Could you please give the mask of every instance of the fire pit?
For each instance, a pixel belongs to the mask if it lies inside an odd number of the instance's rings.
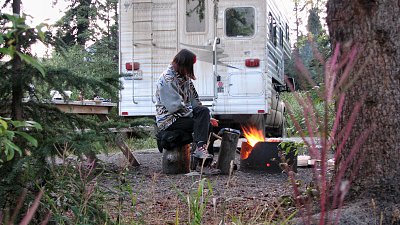
[[[295,146],[290,144],[280,145],[284,141],[281,139],[264,139],[262,132],[257,130],[253,128],[242,128],[247,142],[242,142],[240,154],[240,170],[255,170],[264,171],[268,173],[280,173],[284,170],[283,163],[287,163],[287,164],[292,171],[297,172],[297,158]],[[285,149],[282,149],[282,146],[285,146]]]

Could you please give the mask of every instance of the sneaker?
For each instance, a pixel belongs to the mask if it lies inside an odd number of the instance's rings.
[[[212,158],[213,156],[210,154],[208,152],[206,148],[208,146],[205,144],[201,146],[196,148],[196,149],[193,154],[194,156],[194,157],[202,159]]]

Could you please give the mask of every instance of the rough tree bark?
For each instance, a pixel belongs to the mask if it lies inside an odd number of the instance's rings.
[[[340,165],[345,161],[356,138],[364,131],[374,125],[376,126],[370,134],[353,161],[361,158],[362,162],[358,167],[355,162],[346,173],[346,178],[350,179],[354,170],[358,172],[351,186],[350,196],[360,196],[378,198],[382,200],[395,201],[396,205],[400,203],[399,193],[400,159],[400,58],[400,1],[388,0],[329,0],[327,4],[327,20],[333,48],[339,43],[341,44],[341,52],[345,53],[349,50],[348,46],[355,44],[359,47],[358,59],[351,76],[355,77],[356,72],[361,74],[347,92],[341,127],[345,126],[355,103],[365,96],[365,100],[354,126],[350,138],[350,142],[336,164],[336,174],[340,169]]]
[[[22,104],[23,92],[22,75],[20,71],[21,71],[21,61],[20,56],[16,55],[12,63],[13,67],[13,71],[12,76],[13,77],[12,92],[11,114],[12,119],[17,120],[22,120],[23,118],[23,108]],[[12,5],[13,14],[19,16],[21,13],[21,0],[13,0]],[[19,43],[17,43],[16,50],[19,51],[20,49]]]
[[[235,133],[229,132],[224,132],[223,131],[221,144],[218,158],[217,163],[217,168],[221,170],[221,174],[229,174],[231,170],[231,163],[233,160],[233,164],[235,160],[235,155],[236,153],[239,136],[240,135]]]
[[[162,166],[163,173],[168,174],[176,174],[189,173],[190,171],[190,144],[185,144],[187,145],[179,146],[169,150],[163,149]]]

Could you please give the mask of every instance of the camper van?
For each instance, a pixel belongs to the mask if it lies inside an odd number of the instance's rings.
[[[184,48],[194,52],[197,57],[197,61],[193,68],[197,79],[193,82],[203,104],[209,107],[213,117],[219,120],[221,128],[226,127],[239,129],[243,126],[253,126],[270,136],[282,136],[285,132],[285,123],[283,114],[285,107],[278,94],[286,88],[284,76],[284,59],[289,56],[290,50],[288,21],[281,0],[124,0],[119,1],[119,16],[119,71],[123,88],[120,92],[119,115],[124,117],[155,116],[155,98],[156,82],[160,75],[168,66],[177,52]]]

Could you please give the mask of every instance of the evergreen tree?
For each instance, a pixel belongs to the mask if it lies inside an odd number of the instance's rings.
[[[0,14],[0,24],[5,25],[0,27],[0,71],[2,82],[0,82],[0,110],[1,116],[6,117],[12,116],[13,120],[33,120],[42,125],[42,131],[29,130],[29,134],[38,140],[38,145],[34,146],[21,142],[16,138],[12,139],[25,151],[11,160],[0,164],[0,196],[5,197],[0,200],[0,209],[6,204],[4,200],[11,200],[9,204],[14,205],[13,200],[23,187],[34,186],[36,182],[42,183],[48,176],[46,162],[46,158],[52,155],[56,155],[58,150],[66,150],[64,146],[68,146],[68,150],[72,153],[79,156],[90,151],[105,150],[105,145],[107,128],[117,126],[111,123],[99,123],[98,117],[83,117],[76,114],[70,114],[61,112],[51,104],[49,90],[58,90],[61,94],[65,90],[71,89],[76,90],[94,90],[110,98],[118,94],[119,82],[115,62],[109,61],[104,56],[102,61],[81,48],[76,50],[76,55],[71,55],[70,51],[65,52],[62,60],[61,52],[54,58],[71,64],[59,64],[48,61],[42,61],[32,56],[31,46],[40,40],[46,44],[52,44],[56,43],[50,32],[42,32],[43,24],[33,28],[26,25],[25,18],[14,12],[14,15]],[[82,70],[77,70],[75,65],[80,65]],[[76,132],[79,131],[88,130],[87,132]]]
[[[69,8],[65,13],[65,14],[56,24],[57,29],[56,36],[60,38],[67,46],[71,46],[77,44],[83,46],[90,40],[94,37],[95,32],[95,24],[92,22],[95,21],[97,13],[97,7],[95,6],[96,0],[76,0],[78,1],[69,0],[70,3]]]
[[[286,61],[287,65],[286,68],[286,72],[289,76],[294,77],[298,85],[296,86],[303,91],[312,87],[306,82],[304,82],[304,79],[296,68],[296,61],[299,61],[304,64],[306,68],[310,73],[311,77],[316,85],[319,85],[323,83],[323,69],[322,64],[327,59],[330,54],[330,49],[329,38],[322,26],[320,16],[319,1],[315,4],[311,1],[307,1],[303,7],[303,8],[310,4],[312,6],[308,13],[307,28],[307,35],[299,35],[292,54],[292,58]],[[299,1],[294,2],[299,4]]]

